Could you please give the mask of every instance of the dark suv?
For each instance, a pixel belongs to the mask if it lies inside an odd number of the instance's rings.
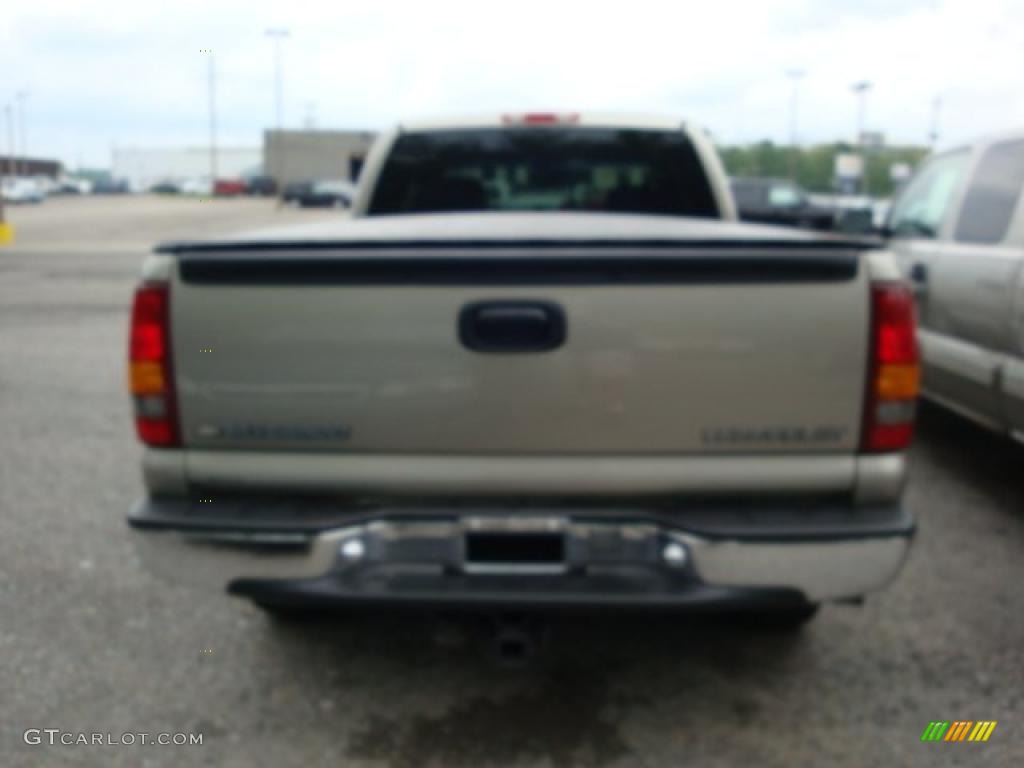
[[[732,190],[740,218],[746,221],[791,226],[821,230],[832,230],[836,223],[836,211],[832,208],[820,206],[811,203],[805,191],[792,181],[772,178],[737,178],[731,178]]]

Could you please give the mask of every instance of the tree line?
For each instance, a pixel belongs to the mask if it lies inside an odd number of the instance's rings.
[[[847,143],[837,143],[796,148],[777,145],[769,140],[750,145],[718,147],[729,176],[745,176],[791,178],[810,192],[835,192],[835,157],[840,154],[857,152],[857,148]],[[867,150],[865,163],[868,192],[874,196],[889,196],[896,186],[890,176],[890,167],[897,163],[907,163],[913,170],[930,151],[922,146],[872,148]]]

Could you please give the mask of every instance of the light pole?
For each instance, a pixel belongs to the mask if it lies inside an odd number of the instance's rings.
[[[8,136],[8,149],[7,170],[11,176],[17,176],[14,118],[14,107],[10,104],[6,104],[5,108]]]
[[[290,36],[290,31],[285,28],[271,28],[266,30],[266,35],[274,41],[276,126],[277,132],[276,141],[279,157],[274,170],[279,190],[279,195],[282,194],[285,181],[284,176],[284,142],[282,134],[283,128],[283,86],[282,63],[282,41]]]
[[[17,99],[19,107],[20,117],[21,146],[22,166],[23,175],[28,176],[29,166],[26,124],[26,103],[28,95],[28,91],[21,91],[17,93]]]
[[[279,132],[283,127],[283,89],[282,66],[282,41],[290,36],[290,30],[283,28],[272,28],[266,30],[266,35],[274,40],[275,78],[275,92],[276,126]]]
[[[942,105],[942,100],[941,96],[936,96],[932,102],[931,121],[929,136],[929,140],[932,151],[934,151],[940,135],[939,126],[940,113]]]
[[[785,74],[792,82],[790,109],[790,153],[789,172],[790,178],[795,180],[796,174],[796,159],[798,139],[798,104],[800,80],[804,77],[805,71],[801,69],[791,69]]]
[[[861,147],[862,143],[865,122],[866,108],[866,96],[873,84],[869,81],[861,81],[851,85],[851,91],[855,93],[858,99],[857,114],[857,132],[855,144]]]
[[[5,179],[8,174],[14,177],[18,176],[15,164],[14,125],[13,105],[5,104],[5,112],[8,132],[9,152],[3,171],[0,175],[0,188],[3,187]],[[0,189],[0,245],[11,244],[14,239],[14,230],[12,225],[6,221],[2,189]]]
[[[861,194],[867,194],[867,160],[864,141],[864,133],[866,110],[866,97],[873,84],[869,81],[865,80],[854,83],[850,89],[857,95],[857,133],[854,145],[858,146],[861,158]]]
[[[10,171],[13,160],[13,132],[12,109],[9,103],[5,107],[5,114],[8,126],[9,140],[9,152],[0,175],[0,243],[7,243],[11,241],[12,235],[9,226],[5,221],[3,189],[5,185],[6,177]]]
[[[210,52],[208,64],[209,117],[210,143],[210,174],[211,196],[216,185],[217,173],[216,119],[215,96],[215,72],[214,57]]]

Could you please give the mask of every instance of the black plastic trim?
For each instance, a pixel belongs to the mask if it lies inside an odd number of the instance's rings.
[[[787,248],[779,251],[747,245],[736,250],[718,243],[703,250],[690,248],[675,253],[635,252],[612,254],[600,251],[601,245],[585,244],[585,250],[573,255],[527,252],[516,255],[464,252],[407,254],[408,249],[373,255],[301,255],[315,248],[295,246],[296,253],[283,256],[259,252],[186,251],[179,259],[181,280],[193,284],[242,285],[347,285],[546,285],[839,282],[854,279],[858,266],[858,252],[849,248]],[[622,243],[613,244],[621,252]]]
[[[464,250],[485,251],[520,249],[538,250],[617,249],[754,250],[822,251],[831,250],[862,250],[878,248],[877,240],[844,237],[800,238],[772,237],[724,238],[590,238],[561,239],[533,238],[499,239],[331,239],[189,241],[163,242],[154,247],[154,253],[177,255],[193,253],[269,253],[285,251],[425,251]]]
[[[808,601],[798,589],[725,587],[704,584],[687,577],[675,578],[668,575],[653,580],[648,576],[633,583],[627,578],[580,576],[537,577],[465,577],[455,574],[410,576],[404,584],[401,580],[365,583],[335,574],[313,579],[287,580],[237,579],[228,584],[228,593],[271,604],[314,608],[439,610],[522,610],[534,613],[576,611],[625,612],[724,611],[808,606]]]
[[[142,499],[135,504],[128,517],[129,526],[139,529],[218,534],[303,534],[311,537],[324,531],[381,520],[423,520],[470,516],[533,514],[556,515],[582,521],[648,522],[708,539],[790,543],[852,540],[913,536],[916,527],[910,512],[899,503],[862,507],[837,501],[812,504],[800,499],[755,503],[742,501],[684,505],[527,507],[497,502],[485,505],[433,506],[392,505],[352,507],[337,503],[298,499],[281,501],[252,498],[219,498],[213,493],[213,505],[187,499]]]

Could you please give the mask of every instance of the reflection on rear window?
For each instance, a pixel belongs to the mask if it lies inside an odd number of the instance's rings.
[[[398,137],[381,173],[368,210],[369,215],[458,211],[606,211],[716,217],[717,211],[707,179],[693,146],[681,132],[578,128],[545,127],[465,130],[408,134]]]

